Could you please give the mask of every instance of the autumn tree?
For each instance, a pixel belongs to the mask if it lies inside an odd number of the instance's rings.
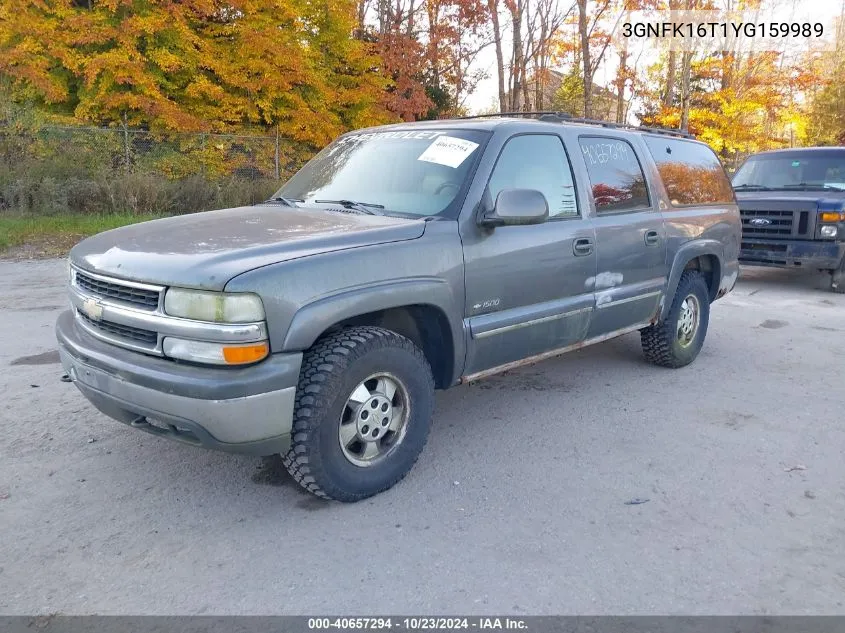
[[[197,36],[193,26],[212,15],[213,4],[205,1],[181,2],[102,1],[90,4],[65,0],[51,3],[9,0],[2,5],[10,18],[0,21],[0,71],[12,77],[18,89],[40,101],[51,110],[88,122],[108,124],[118,122],[168,129],[199,130],[206,126],[201,116],[192,111],[193,99],[187,95],[198,86],[204,84],[203,59],[209,52],[208,45]]]
[[[609,104],[610,92],[596,84],[595,75],[606,59],[612,40],[613,30],[623,15],[622,5],[612,0],[577,0],[573,5],[573,11],[567,14],[555,40],[556,58],[566,71],[554,101],[554,107],[572,114],[593,118],[598,116],[612,118],[616,108],[616,100]]]
[[[840,63],[833,69],[832,74],[822,89],[817,92],[810,103],[807,129],[802,136],[809,145],[845,145],[845,63]]]
[[[486,3],[482,0],[425,0],[425,35],[426,49],[425,56],[428,67],[426,73],[426,84],[429,96],[434,101],[437,94],[447,96],[433,116],[459,114],[464,98],[473,91],[482,73],[471,68],[479,53],[491,44]]]
[[[595,73],[602,61],[610,43],[611,33],[601,31],[601,19],[612,6],[612,0],[598,0],[592,3],[591,10],[588,14],[588,0],[577,0],[578,12],[578,29],[582,70],[583,95],[584,103],[584,116],[591,119],[593,115],[593,80]]]
[[[496,69],[499,91],[499,111],[521,111],[542,109],[550,105],[546,97],[551,68],[557,61],[556,39],[565,18],[574,5],[570,5],[569,11],[564,11],[563,6],[569,0],[487,0],[487,8],[492,26],[492,36],[496,52]],[[509,50],[505,50],[503,32],[510,35]]]
[[[805,128],[800,135],[805,142],[812,145],[845,145],[845,2],[843,2],[841,13],[836,24],[835,45],[833,50],[821,52],[809,52],[805,57],[800,72],[797,77],[808,97],[809,111]]]
[[[526,10],[528,26],[527,33],[528,51],[527,56],[530,63],[530,70],[533,86],[533,95],[525,97],[525,105],[527,109],[543,110],[552,104],[546,102],[546,89],[550,76],[549,72],[551,66],[556,60],[556,43],[559,31],[565,20],[574,9],[574,4],[566,11],[562,10],[559,0],[534,0],[533,7],[530,3]],[[529,102],[533,96],[533,103]]]
[[[712,147],[727,164],[735,164],[748,153],[792,145],[789,129],[806,116],[801,110],[799,95],[805,82],[799,62],[794,63],[783,61],[783,53],[772,51],[738,54],[730,62],[730,80],[725,82],[726,62],[721,52],[716,51],[685,59],[681,54],[680,88],[668,106],[664,103],[665,87],[657,84],[651,92],[642,94],[644,106],[639,115],[644,124],[666,128],[685,128]],[[665,59],[650,70],[651,77],[665,77]]]
[[[475,87],[481,73],[471,68],[478,53],[492,42],[488,29],[486,0],[359,0],[358,8],[359,26],[356,37],[370,44],[381,60],[380,71],[388,81],[383,103],[387,109],[403,119],[434,118],[459,112],[463,100]]]
[[[230,0],[230,8],[216,20],[203,24],[203,40],[212,42],[213,54],[208,61],[211,71],[210,90],[214,91],[219,114],[231,123],[272,127],[277,125],[284,136],[291,139],[323,145],[343,130],[387,120],[378,107],[382,82],[370,69],[375,63],[360,42],[349,37],[355,26],[355,6],[352,2],[313,3],[306,0]]]
[[[504,112],[507,108],[506,100],[505,77],[505,69],[501,23],[499,18],[500,4],[500,0],[487,0],[487,7],[491,20],[493,40],[495,49],[496,59],[496,72],[498,84],[498,94],[499,108],[500,112]]]
[[[637,85],[639,56],[633,57],[627,39],[623,39],[621,43],[616,46],[618,61],[615,78],[613,82],[613,86],[616,93],[615,119],[616,123],[626,123],[628,116],[628,102],[626,95],[630,90],[632,98]],[[656,10],[660,5],[660,0],[622,0],[620,10],[625,12]]]
[[[305,0],[230,0],[225,4],[212,0],[61,0],[54,1],[4,0],[0,15],[0,73],[10,78],[17,95],[37,100],[47,109],[82,122],[139,126],[162,131],[231,130],[251,126],[280,130],[287,138],[319,145],[349,127],[388,120],[378,103],[384,84],[372,70],[377,64],[359,41],[350,39],[357,18],[355,0],[316,3]]]

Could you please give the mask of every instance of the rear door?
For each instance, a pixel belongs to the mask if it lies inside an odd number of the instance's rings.
[[[531,133],[512,136],[504,144],[489,177],[482,204],[490,208],[500,192],[507,189],[533,189],[541,191],[549,203],[550,217],[546,223],[529,226],[505,226],[492,229],[479,227],[473,219],[461,224],[461,236],[464,247],[466,290],[466,323],[469,335],[465,374],[472,374],[579,342],[586,337],[593,305],[593,291],[587,284],[596,274],[595,237],[592,225],[579,206],[571,164],[560,135]]]
[[[597,273],[592,287],[595,291],[596,308],[590,324],[588,339],[638,325],[645,325],[656,315],[667,280],[667,256],[666,233],[662,216],[658,209],[656,196],[651,194],[642,164],[632,144],[626,138],[600,134],[584,134],[577,137],[579,153],[589,179],[596,239],[596,253]]]

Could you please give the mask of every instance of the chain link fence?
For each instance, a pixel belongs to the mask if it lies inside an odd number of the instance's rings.
[[[310,157],[310,150],[278,136],[258,135],[184,134],[156,134],[142,129],[46,126],[36,129],[0,128],[0,212],[43,214],[80,213],[151,213],[172,214],[252,204],[266,199]]]

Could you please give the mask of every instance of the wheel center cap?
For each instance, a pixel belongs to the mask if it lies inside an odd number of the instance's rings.
[[[381,438],[385,435],[392,420],[393,410],[392,405],[385,396],[375,395],[362,404],[358,409],[356,417],[356,427],[359,437],[365,441],[375,441]]]

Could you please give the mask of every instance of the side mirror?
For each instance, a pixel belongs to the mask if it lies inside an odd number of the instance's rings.
[[[547,201],[543,193],[537,190],[521,189],[502,190],[498,196],[493,211],[482,216],[479,221],[480,225],[489,227],[542,224],[549,218],[549,209]]]

